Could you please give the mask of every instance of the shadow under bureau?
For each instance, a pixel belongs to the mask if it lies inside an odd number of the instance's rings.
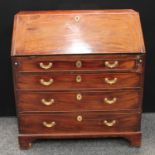
[[[19,142],[21,149],[28,149],[34,140],[41,139],[74,138],[120,137],[123,137],[129,140],[133,146],[140,146],[141,140],[141,133],[140,129],[141,119],[141,110],[143,91],[143,79],[144,69],[145,51],[141,27],[138,13],[132,10],[68,10],[64,11],[44,11],[22,12],[16,14],[14,24],[12,44],[12,61],[17,112],[19,125]]]

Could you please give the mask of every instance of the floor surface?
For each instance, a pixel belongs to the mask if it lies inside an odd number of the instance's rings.
[[[18,134],[17,127],[17,122],[16,118],[12,117],[1,117],[0,120],[0,155],[155,155],[155,114],[151,113],[149,114],[143,114],[142,121],[142,129],[143,135],[142,144],[141,148],[137,148],[131,147],[130,146],[128,142],[122,139],[96,139],[74,140],[56,140],[40,141],[36,141],[33,145],[31,149],[27,150],[20,150],[18,146],[17,135]]]

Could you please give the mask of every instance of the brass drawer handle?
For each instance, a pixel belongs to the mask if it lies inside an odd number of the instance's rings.
[[[111,127],[115,125],[116,124],[116,120],[109,121],[105,120],[104,119],[104,124],[109,127]]]
[[[76,82],[79,83],[82,81],[82,77],[79,75],[77,76],[76,77]]]
[[[39,63],[40,68],[47,70],[48,69],[52,68],[53,64],[54,63],[50,62],[46,65],[42,62]]]
[[[82,100],[82,95],[81,94],[77,94],[76,97],[76,98],[78,101]]]
[[[114,104],[117,100],[117,98],[115,97],[112,99],[104,98],[104,102],[107,104]]]
[[[54,81],[52,78],[47,81],[43,80],[45,79],[40,79],[40,83],[45,86],[47,86],[51,85]]]
[[[82,66],[82,62],[80,61],[76,61],[76,66],[77,68],[81,68]]]
[[[45,120],[43,123],[43,127],[44,126],[48,128],[51,128],[55,126],[56,124],[56,122],[52,121],[54,122],[47,123]]]
[[[42,100],[41,98],[41,101],[44,105],[49,106],[53,104],[54,103],[54,99],[51,99],[48,101],[43,98]]]
[[[105,66],[109,68],[114,68],[118,65],[118,61],[114,61],[114,63],[110,63],[109,61],[105,61]]]
[[[83,118],[81,117],[83,116],[79,115],[77,117],[77,121],[80,122],[81,122]]]
[[[111,85],[116,83],[118,79],[116,78],[115,78],[111,80],[107,78],[105,78],[105,81],[106,83]]]

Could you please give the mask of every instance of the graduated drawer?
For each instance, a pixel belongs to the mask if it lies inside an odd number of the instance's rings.
[[[95,56],[90,55],[74,56],[69,55],[67,56],[50,56],[24,57],[19,57],[13,58],[13,63],[18,72],[42,72],[61,71],[66,71],[71,70],[75,71],[82,70],[92,70],[97,71],[95,70],[110,71],[117,71],[138,70],[142,70],[143,55],[112,55],[114,56],[106,55],[101,55]]]
[[[102,112],[84,112],[82,113],[76,112],[74,113],[60,113],[40,114],[23,114],[19,115],[20,134],[21,133],[39,134],[66,133],[71,133],[76,132],[74,133],[85,132],[96,132],[94,131],[103,132],[119,132],[124,131],[122,132],[129,131],[138,131],[139,129],[140,119],[140,115],[137,113],[111,113],[107,114]]]
[[[46,73],[42,74],[18,74],[17,76],[16,87],[17,89],[30,90],[61,90],[87,89],[102,89],[119,88],[141,87],[141,74],[137,73],[106,73],[86,74],[79,74],[65,73],[59,74]]]
[[[136,110],[140,108],[141,98],[141,90],[129,90],[121,91],[117,90],[119,91],[102,91],[94,92],[96,91],[90,92],[85,91],[71,92],[35,92],[19,91],[17,92],[18,98],[18,102],[17,107],[18,105],[19,112],[28,112],[32,111],[36,112],[41,111],[41,112],[52,111],[88,111],[86,110],[91,111],[95,110],[102,111],[123,110]]]

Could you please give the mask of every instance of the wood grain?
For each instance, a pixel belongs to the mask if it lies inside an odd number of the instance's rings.
[[[129,54],[127,55],[101,55],[78,55],[74,56],[70,55],[66,56],[55,56],[27,57],[15,57],[13,60],[13,64],[18,63],[17,67],[16,65],[16,70],[19,72],[43,72],[62,71],[110,71],[115,71],[119,72],[126,71],[142,71],[142,65],[138,65],[140,60],[144,61],[143,60],[143,56],[139,55],[133,55]],[[48,69],[44,69],[40,67],[40,63],[42,63],[46,66],[50,63],[52,63],[52,67]],[[105,65],[106,61],[110,64],[114,64],[117,60],[118,64],[115,67],[111,68]],[[81,67],[77,68],[76,64],[79,60],[81,63]]]
[[[12,44],[12,55],[49,55],[72,54],[80,54],[119,53],[141,53],[145,52],[144,44],[142,34],[139,16],[138,12],[130,11],[104,11],[78,11],[72,12],[74,11],[66,11],[59,12],[51,11],[47,12],[25,13],[20,13],[15,16],[14,28]]]
[[[90,91],[92,92],[84,91],[64,92],[36,92],[18,91],[17,93],[18,97],[18,101],[17,105],[19,110],[19,112],[34,112],[65,111],[107,111],[128,110],[133,110],[137,111],[141,106],[139,105],[141,96],[141,90],[137,90],[116,91],[118,92],[108,91]],[[50,101],[52,98],[54,101],[54,103],[48,106],[42,103],[42,99],[45,99],[45,101]],[[108,100],[112,100],[116,97],[116,102],[112,104],[108,104],[103,100],[108,97]],[[81,100],[77,100],[77,96],[79,93],[82,97],[83,98]]]
[[[28,149],[32,146],[32,142],[36,141],[38,139],[63,139],[67,138],[69,139],[74,138],[72,139],[79,138],[109,138],[107,137],[116,138],[124,138],[130,142],[131,146],[138,147],[140,147],[141,143],[141,132],[109,132],[89,132],[77,133],[73,132],[71,133],[63,133],[45,134],[20,134],[19,137],[19,144],[21,149],[26,150],[24,149]]]
[[[43,134],[57,133],[61,133],[78,132],[76,133],[83,132],[109,132],[134,131],[139,131],[139,128],[140,118],[138,113],[126,114],[119,113],[115,114],[113,113],[105,114],[102,112],[77,112],[75,113],[60,113],[40,114],[33,115],[27,114],[21,114],[19,118],[20,128],[20,133]],[[44,121],[48,123],[50,123],[54,121],[56,124],[54,127],[50,128],[43,126]],[[116,124],[110,127],[105,125],[104,122],[106,120],[109,122],[113,121],[111,120],[116,120]],[[82,120],[81,122],[77,121],[77,116],[80,116],[78,115],[82,116]]]
[[[141,142],[141,137],[140,126],[142,106],[145,56],[145,50],[139,15],[136,11],[130,10],[70,10],[58,11],[35,11],[21,12],[15,15],[12,43],[12,50],[11,50],[15,92],[19,129],[19,144],[21,149],[27,149],[31,147],[32,142],[38,139],[73,138],[121,137],[130,141],[132,146],[140,146]],[[39,80],[43,79],[43,83],[47,84],[52,77],[53,82],[48,86],[41,84]],[[105,98],[109,101],[115,100],[114,104],[109,104],[105,103]],[[106,62],[113,64],[118,64],[114,67],[108,67]],[[116,81],[112,84],[106,83],[105,78],[109,81]],[[52,104],[48,106],[44,103],[52,100]],[[56,124],[52,127],[49,125],[53,120]],[[77,67],[76,62],[81,61],[81,66]],[[78,76],[82,77],[80,82],[76,80]],[[79,93],[82,98],[77,100]],[[45,128],[44,120],[48,124]],[[45,100],[43,105],[42,99]],[[50,68],[45,66],[52,66]],[[114,124],[111,126],[112,121]]]
[[[88,89],[86,90],[105,89],[112,89],[138,87],[136,88],[141,87],[141,78],[140,74],[136,73],[109,73],[89,74],[55,74],[49,73],[51,74],[45,73],[43,75],[39,74],[40,75],[24,74],[19,74],[17,77],[17,89],[24,90],[71,90],[83,90]],[[47,86],[42,85],[40,82],[41,79],[48,82],[51,79],[55,80],[54,81],[51,85]],[[109,84],[105,82],[105,78],[108,78],[109,80],[113,80],[116,78],[117,78],[117,82],[114,84]],[[81,76],[82,81],[80,82],[76,82],[76,80],[77,76]]]

